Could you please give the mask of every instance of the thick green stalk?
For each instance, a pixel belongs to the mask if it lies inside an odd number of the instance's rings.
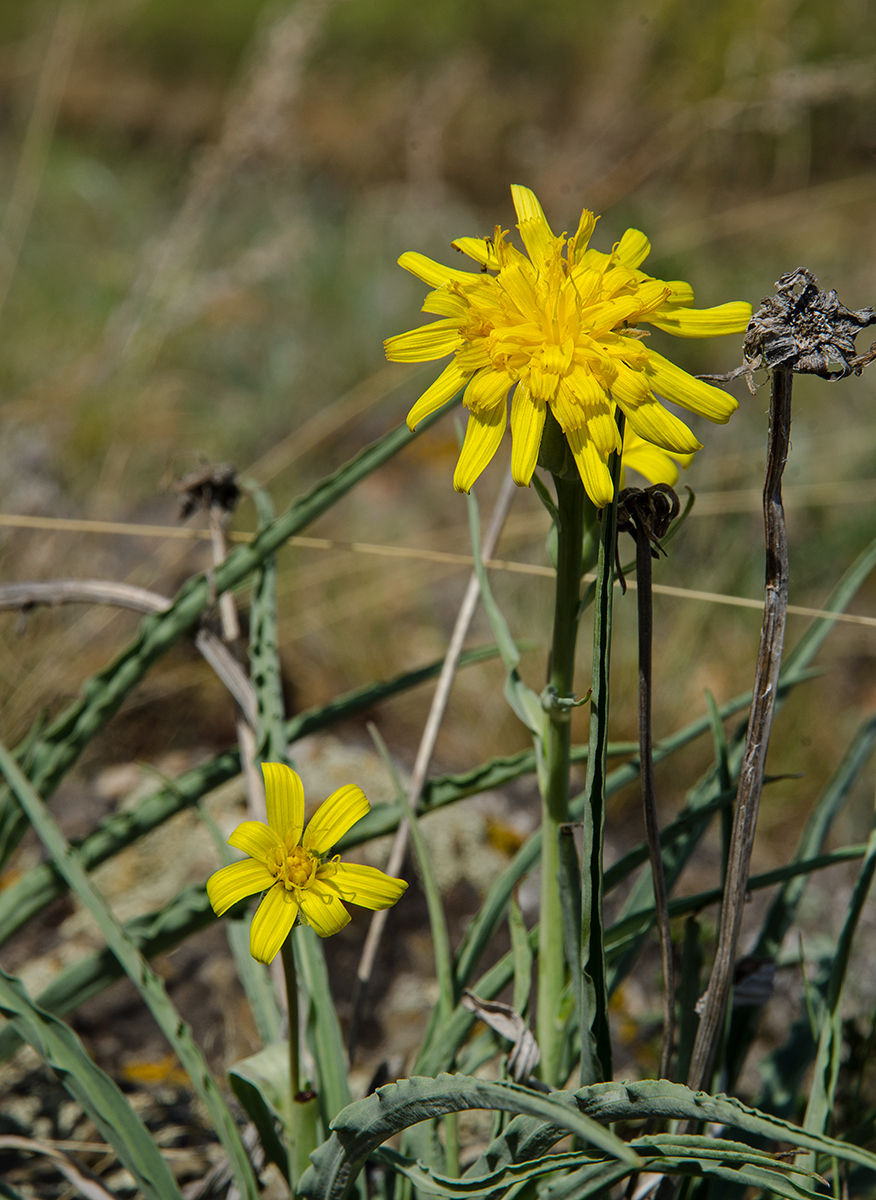
[[[560,880],[560,827],[569,821],[569,787],[571,712],[574,702],[574,667],[583,559],[585,493],[580,480],[569,480],[554,476],[557,499],[558,525],[557,571],[553,633],[545,705],[548,718],[546,745],[546,784],[542,798],[541,905],[537,1002],[537,1038],[541,1052],[541,1074],[545,1082],[558,1087],[561,1035],[559,1004],[564,984],[565,968]]]

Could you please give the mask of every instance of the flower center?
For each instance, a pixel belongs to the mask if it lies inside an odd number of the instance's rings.
[[[286,856],[278,864],[277,877],[283,882],[286,889],[303,888],[309,887],[314,880],[319,863],[319,858],[299,845],[292,848]]]

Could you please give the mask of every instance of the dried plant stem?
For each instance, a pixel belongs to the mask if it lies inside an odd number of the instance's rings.
[[[257,748],[254,724],[246,719],[245,713],[239,707],[236,717],[236,728],[240,752],[241,765],[245,783],[248,815],[253,820],[262,820],[265,812],[264,790],[260,772],[256,764]],[[233,594],[230,590],[222,593],[219,598],[219,610],[223,637],[232,655],[239,644],[240,626]],[[210,522],[211,544],[214,566],[220,566],[228,555],[228,545],[225,528],[227,516],[222,508],[215,504],[210,506]]]
[[[415,813],[442,722],[465,639],[476,608],[480,589],[477,574],[473,573],[468,584],[450,640],[442,669],[418,749],[408,794],[408,806]],[[348,1049],[351,1061],[355,1051],[362,1000],[373,970],[377,952],[388,914],[387,910],[379,910],[373,915],[358,967],[348,1042]],[[482,548],[482,559],[487,560],[494,552],[516,488],[509,473],[506,477],[498,496]],[[397,830],[386,868],[388,875],[398,875],[402,867],[408,842],[408,823],[403,820]]]
[[[700,1002],[700,1019],[687,1084],[695,1091],[707,1086],[724,1022],[726,1007],[732,987],[736,950],[748,884],[748,875],[781,664],[788,596],[788,554],[781,485],[790,442],[792,373],[778,368],[772,375],[769,436],[764,501],[766,544],[766,575],[764,617],[745,749],[741,770],[727,868],[716,957],[707,990]]]
[[[171,608],[172,601],[161,594],[128,584],[112,581],[62,579],[45,582],[25,582],[0,586],[0,611],[18,609],[23,614],[36,605],[85,604],[101,604],[130,609],[142,613],[165,613]],[[256,719],[256,698],[250,680],[225,644],[211,630],[200,628],[194,638],[195,646],[230,692],[245,718],[254,729]]]
[[[644,817],[649,853],[660,943],[664,986],[663,1006],[664,1012],[663,1031],[659,1078],[671,1079],[675,1019],[675,983],[668,900],[663,864],[655,791],[652,746],[652,658],[653,626],[652,588],[652,562],[651,545],[647,530],[638,522],[636,528],[636,557],[639,659],[639,719],[640,765]]]

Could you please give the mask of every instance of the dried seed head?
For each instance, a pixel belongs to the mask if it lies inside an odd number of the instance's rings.
[[[838,379],[853,373],[859,373],[871,356],[857,357],[855,339],[860,330],[876,323],[876,315],[871,307],[853,313],[839,301],[835,291],[821,291],[814,273],[802,267],[782,276],[776,283],[777,296],[763,298],[761,309],[751,318],[744,341],[746,372],[759,368],[775,369],[779,367],[801,373],[811,373],[830,380]]]

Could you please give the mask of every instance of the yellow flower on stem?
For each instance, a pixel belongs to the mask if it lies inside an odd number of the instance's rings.
[[[393,906],[407,888],[406,883],[368,865],[341,863],[339,856],[329,859],[325,857],[338,840],[371,809],[361,789],[353,785],[342,786],[324,801],[304,829],[304,791],[299,775],[284,764],[266,763],[262,766],[265,784],[268,824],[252,820],[241,823],[227,842],[250,857],[219,869],[207,882],[207,894],[218,917],[243,898],[265,892],[251,924],[251,953],[255,959],[266,964],[275,957],[299,916],[323,938],[335,934],[351,920],[344,901],[374,910]]]
[[[613,492],[607,458],[620,447],[614,407],[622,409],[630,431],[645,442],[673,455],[690,455],[701,446],[687,426],[661,403],[661,397],[714,422],[725,423],[738,405],[731,396],[683,371],[643,343],[642,322],[678,336],[695,338],[743,332],[751,316],[751,305],[737,301],[706,310],[693,310],[693,291],[688,283],[659,281],[638,270],[651,249],[645,234],[629,229],[608,255],[587,247],[597,219],[585,209],[574,237],[553,234],[535,194],[516,184],[511,189],[520,232],[528,257],[509,244],[498,226],[494,238],[460,238],[452,244],[481,266],[479,274],[448,268],[412,251],[402,255],[399,264],[433,287],[421,309],[441,319],[385,341],[387,358],[403,362],[429,361],[453,354],[453,360],[410,410],[407,421],[411,428],[465,387],[463,402],[469,413],[466,435],[454,476],[455,489],[467,492],[497,451],[507,424],[507,397],[511,391],[512,474],[516,483],[528,487],[536,465],[548,406],[562,429],[589,497],[600,507],[610,502]]]

